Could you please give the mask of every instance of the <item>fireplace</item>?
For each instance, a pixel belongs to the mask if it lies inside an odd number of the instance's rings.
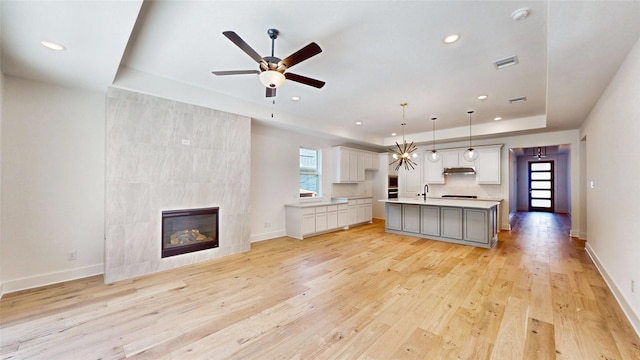
[[[218,215],[219,207],[212,208],[189,209],[181,210],[162,211],[162,258],[218,247]]]

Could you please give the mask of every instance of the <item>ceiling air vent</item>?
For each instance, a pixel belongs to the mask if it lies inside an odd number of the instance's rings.
[[[494,61],[493,63],[496,69],[501,69],[510,66],[518,64],[518,59],[516,55],[512,56]]]
[[[522,97],[518,97],[510,99],[509,100],[510,103],[513,104],[527,101],[526,95]]]

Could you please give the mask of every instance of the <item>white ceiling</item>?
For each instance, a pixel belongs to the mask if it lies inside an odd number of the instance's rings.
[[[2,72],[7,75],[68,86],[101,90],[114,86],[177,99],[245,115],[278,126],[303,129],[333,138],[380,147],[393,144],[392,131],[401,134],[402,102],[408,102],[405,115],[407,139],[421,143],[432,141],[432,116],[438,117],[436,136],[440,141],[464,138],[469,134],[467,111],[473,109],[473,136],[486,137],[578,128],[635,42],[640,38],[640,1],[169,1],[25,1],[1,0],[1,30]],[[265,90],[255,75],[216,77],[210,71],[257,69],[257,64],[221,33],[232,29],[262,56],[270,55],[269,27],[281,31],[275,43],[275,56],[284,58],[314,40],[324,52],[293,67],[291,72],[325,81],[326,87],[319,89],[288,81],[278,89],[275,103],[265,97]],[[492,61],[516,54],[520,64],[496,71]],[[68,49],[58,53],[40,46],[40,40],[58,41]],[[510,14],[523,7],[531,9],[528,18],[514,21]],[[458,32],[462,38],[452,45],[443,44],[443,37]],[[525,103],[510,104],[508,98],[527,96]],[[490,96],[482,102],[475,98],[480,93]],[[294,95],[302,96],[298,103],[289,99]]]

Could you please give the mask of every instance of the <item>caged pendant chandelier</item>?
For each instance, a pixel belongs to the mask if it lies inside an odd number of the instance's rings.
[[[433,117],[431,118],[433,127],[432,126],[433,140],[433,146],[432,150],[428,155],[428,160],[431,162],[437,162],[441,159],[440,153],[437,152],[435,148],[435,122],[437,118]]]
[[[403,136],[403,142],[402,146],[396,142],[397,150],[393,149],[389,149],[392,154],[392,156],[395,160],[389,164],[392,165],[397,163],[395,169],[396,171],[402,166],[404,165],[405,170],[409,170],[409,166],[413,170],[417,164],[412,158],[416,158],[417,154],[414,153],[417,148],[413,142],[407,144],[405,137],[405,132],[404,127],[406,126],[405,119],[405,108],[408,104],[404,102],[400,104],[403,110],[403,120],[402,124]]]
[[[464,159],[470,162],[475,161],[478,157],[478,152],[474,149],[472,148],[471,143],[471,116],[474,112],[475,111],[471,110],[466,112],[469,114],[469,148],[465,151],[463,155]]]

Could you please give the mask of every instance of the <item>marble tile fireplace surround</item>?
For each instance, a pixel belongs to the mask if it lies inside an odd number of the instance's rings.
[[[107,94],[106,111],[106,138],[105,279],[108,283],[243,252],[250,250],[249,200],[250,166],[237,166],[238,163],[250,164],[251,119],[203,107],[110,87]],[[217,247],[162,258],[162,213],[173,210],[217,208]]]

